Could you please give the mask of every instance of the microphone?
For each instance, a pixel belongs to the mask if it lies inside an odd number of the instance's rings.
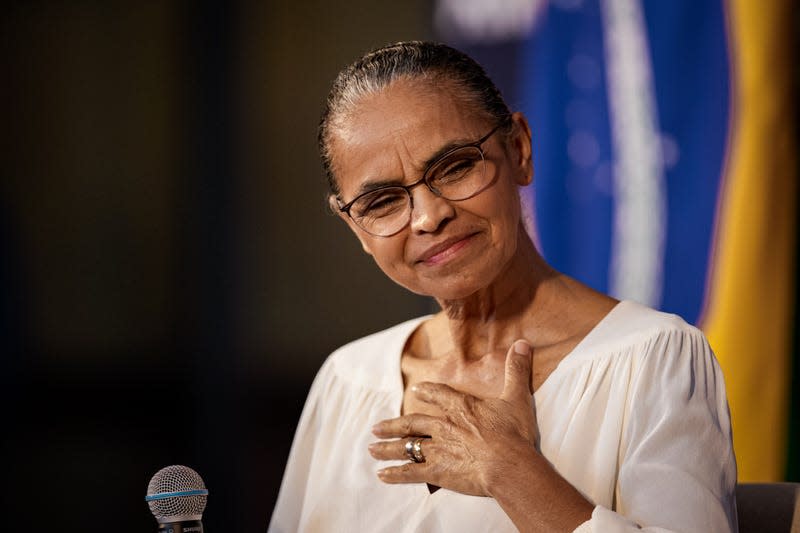
[[[206,506],[208,492],[202,479],[198,473],[189,467],[178,465],[164,467],[153,475],[148,485],[146,497],[150,510],[159,523],[158,533],[203,533],[202,514]]]

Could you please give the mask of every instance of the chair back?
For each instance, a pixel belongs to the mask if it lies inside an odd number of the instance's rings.
[[[739,528],[740,533],[800,533],[800,483],[741,483],[736,486],[737,509]]]

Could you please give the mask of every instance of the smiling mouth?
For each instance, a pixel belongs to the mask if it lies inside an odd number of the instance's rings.
[[[428,266],[433,266],[442,264],[448,261],[460,251],[464,248],[469,245],[476,233],[472,233],[457,239],[450,242],[446,242],[441,248],[436,247],[431,255],[425,254],[418,262]]]

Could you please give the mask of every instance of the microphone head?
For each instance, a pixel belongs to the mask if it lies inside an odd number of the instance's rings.
[[[186,521],[199,521],[206,506],[208,492],[202,479],[198,473],[189,467],[178,465],[164,467],[153,475],[148,485],[146,499],[152,513],[159,523],[166,523]]]

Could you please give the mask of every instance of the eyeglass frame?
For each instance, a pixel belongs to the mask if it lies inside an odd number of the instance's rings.
[[[501,128],[504,124],[499,124],[481,138],[474,142],[456,146],[442,154],[429,164],[426,168],[421,178],[413,183],[408,185],[396,184],[398,185],[389,185],[364,192],[358,195],[348,203],[341,206],[337,206],[340,212],[346,213],[349,218],[360,228],[371,235],[383,237],[388,237],[394,235],[403,229],[408,223],[393,233],[386,235],[376,235],[371,233],[356,222],[350,212],[352,205],[364,196],[385,189],[404,189],[408,197],[412,210],[413,208],[413,197],[410,190],[424,182],[428,190],[438,197],[451,201],[462,201],[473,197],[483,191],[485,187],[466,197],[459,200],[450,200],[445,197],[427,181],[430,170],[447,157],[459,150],[466,148],[478,148],[482,159],[485,163],[485,155],[481,145],[487,141],[491,136]]]

